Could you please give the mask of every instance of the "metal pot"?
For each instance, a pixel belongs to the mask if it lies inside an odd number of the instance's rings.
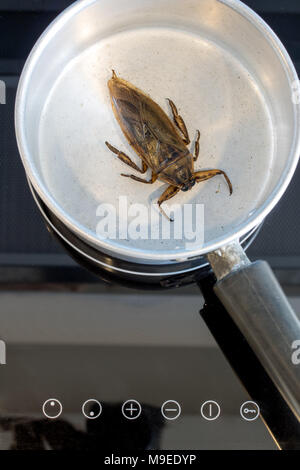
[[[89,245],[78,237],[50,211],[37,194],[28,180],[29,187],[36,203],[42,215],[48,229],[69,254],[74,259],[81,265],[98,276],[98,277],[107,282],[114,282],[131,287],[145,289],[161,289],[179,287],[197,282],[201,279],[206,277],[211,271],[210,265],[204,256],[188,262],[178,263],[170,265],[157,265],[134,263],[109,256],[101,252],[97,249]],[[253,243],[260,230],[261,226],[254,229],[241,240],[241,244],[244,250],[247,250],[249,246]]]

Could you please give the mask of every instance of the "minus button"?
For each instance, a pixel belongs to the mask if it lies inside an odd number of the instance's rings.
[[[176,401],[172,400],[167,400],[169,401],[164,402],[161,408],[161,412],[164,418],[168,420],[174,420],[178,418],[180,416],[181,412],[181,408],[180,404]]]

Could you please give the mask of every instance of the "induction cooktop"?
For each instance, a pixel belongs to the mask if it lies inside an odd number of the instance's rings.
[[[72,2],[67,0],[0,0],[0,78],[2,85],[0,112],[0,432],[0,450],[97,450],[112,459],[125,451],[189,450],[189,458],[198,450],[253,450],[300,449],[300,432],[299,425],[239,332],[211,291],[212,277],[208,277],[200,295],[198,287],[188,282],[179,289],[152,290],[121,285],[118,279],[98,276],[72,258],[47,228],[32,198],[17,149],[14,127],[14,107],[17,85],[25,60],[38,37],[53,19]],[[287,294],[296,312],[300,313],[300,222],[298,204],[300,198],[299,169],[281,202],[264,223],[249,249],[251,259],[267,259]],[[263,17],[279,36],[300,73],[300,3],[296,0],[246,0],[247,4]]]

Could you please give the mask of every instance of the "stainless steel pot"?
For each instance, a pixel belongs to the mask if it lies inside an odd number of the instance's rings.
[[[238,242],[261,223],[283,195],[294,173],[298,160],[300,145],[300,109],[293,97],[293,87],[298,78],[293,65],[283,45],[263,20],[241,2],[236,0],[133,0],[129,3],[118,0],[82,0],[75,3],[54,21],[38,41],[24,67],[17,94],[15,119],[18,145],[27,176],[40,199],[62,224],[87,245],[107,256],[130,264],[145,275],[153,275],[143,268],[148,265],[163,271],[192,270],[206,255],[218,279],[215,291],[239,327],[296,416],[300,421],[300,370],[291,363],[291,348],[293,341],[300,338],[300,324],[266,263],[260,262],[251,264]],[[189,129],[202,131],[200,167],[221,167],[230,175],[234,190],[230,199],[221,180],[204,183],[185,195],[180,194],[180,203],[203,204],[205,209],[205,243],[190,249],[177,240],[135,240],[98,238],[96,230],[98,205],[104,203],[116,206],[118,195],[126,195],[130,202],[151,203],[161,191],[161,183],[146,187],[121,178],[122,164],[111,156],[104,143],[106,139],[132,154],[113,117],[106,84],[113,67],[119,74],[147,92],[163,106],[164,98],[171,97],[179,107]],[[124,215],[120,209],[117,216],[120,221]]]
[[[33,197],[43,217],[48,229],[70,255],[74,259],[80,264],[106,282],[114,282],[131,287],[145,289],[145,288],[156,289],[161,289],[179,287],[197,282],[201,279],[205,278],[211,272],[211,268],[205,256],[180,263],[175,263],[171,265],[139,264],[109,256],[86,243],[72,232],[65,224],[52,213],[37,194],[28,180]],[[261,225],[246,235],[240,242],[245,252],[253,242],[260,231]]]

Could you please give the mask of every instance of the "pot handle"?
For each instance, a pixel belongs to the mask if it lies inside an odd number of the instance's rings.
[[[300,343],[300,322],[291,307],[285,295],[268,264],[264,261],[250,262],[238,243],[234,243],[226,248],[209,254],[208,258],[218,280],[214,287],[214,291],[244,336],[268,374],[299,421],[300,421],[300,366],[295,359],[300,357],[296,353]]]

